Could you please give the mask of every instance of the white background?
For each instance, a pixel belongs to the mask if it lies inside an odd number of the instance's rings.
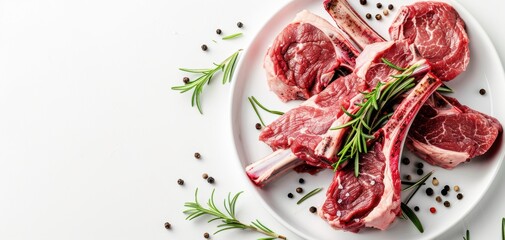
[[[203,94],[203,116],[190,106],[190,94],[179,94],[169,88],[181,84],[183,75],[177,67],[203,67],[223,59],[239,48],[245,48],[268,18],[289,1],[285,0],[234,1],[214,0],[179,1],[109,0],[70,1],[58,0],[37,1],[21,0],[0,0],[0,239],[203,239],[203,232],[213,233],[215,226],[204,221],[184,221],[183,203],[192,199],[195,187],[199,187],[205,196],[215,186],[219,200],[229,192],[242,191],[245,181],[233,157],[229,126],[229,104],[230,85],[221,86],[218,79]],[[501,218],[505,216],[505,189],[501,186],[505,181],[503,166],[497,179],[484,199],[470,215],[439,239],[461,239],[467,228],[471,230],[472,239],[501,239]],[[505,33],[501,25],[505,1],[482,1],[460,0],[461,4],[476,18],[489,35],[503,62],[505,58]],[[291,239],[299,239],[276,221],[264,210],[252,192],[245,192],[239,201],[239,216],[247,220],[260,219],[268,226]],[[244,37],[231,41],[222,41],[214,32],[220,27],[226,35],[237,32],[236,21],[244,22]],[[262,235],[238,231],[218,233],[213,239],[255,239]],[[216,178],[216,184],[212,187],[200,177],[205,172]],[[192,154],[197,151],[203,155],[201,160],[195,160]],[[176,184],[178,177],[187,181],[183,187]],[[200,45],[205,43],[211,49],[202,53]],[[166,230],[163,225],[168,220],[172,225],[172,230]]]

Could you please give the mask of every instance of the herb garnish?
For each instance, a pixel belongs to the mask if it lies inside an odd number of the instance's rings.
[[[406,204],[402,202],[401,204],[401,208],[403,216],[411,220],[412,222],[418,230],[422,233],[424,232],[424,230],[422,224],[414,212]]]
[[[470,232],[467,228],[466,233],[466,238],[464,235],[463,239],[466,240],[470,240]]]
[[[304,195],[299,201],[298,200],[296,204],[300,204],[309,198],[313,196],[322,191],[323,188],[317,188]]]
[[[248,97],[248,99],[252,106],[254,110],[262,125],[262,126],[266,126],[260,114],[259,113],[257,108],[256,105],[260,107],[262,109],[272,114],[281,115],[285,114],[284,113],[284,112],[272,110],[268,109],[261,104],[254,96],[250,96],[252,97]]]
[[[446,85],[444,84],[441,85],[443,86],[438,87],[436,91],[439,92],[449,93],[453,93],[454,92],[453,89],[452,89]]]
[[[198,202],[198,188],[195,191],[195,202],[187,202],[183,205],[188,208],[184,212],[185,214],[189,214],[186,219],[188,220],[192,220],[201,216],[208,215],[214,217],[207,222],[212,222],[219,219],[223,224],[218,225],[218,230],[213,234],[216,234],[222,231],[233,229],[238,229],[255,231],[270,237],[265,238],[261,238],[262,240],[287,239],[287,238],[274,232],[263,224],[257,219],[249,224],[245,224],[239,221],[235,216],[236,210],[236,203],[239,197],[242,192],[239,192],[232,197],[230,192],[228,198],[224,200],[224,206],[226,213],[217,208],[214,199],[214,194],[215,190],[213,190],[210,198],[207,203],[207,208]]]
[[[375,88],[368,92],[363,92],[363,102],[355,104],[361,108],[357,112],[353,114],[344,109],[344,113],[352,119],[348,122],[332,129],[333,130],[341,129],[347,127],[351,127],[342,148],[338,153],[339,161],[333,164],[335,172],[341,163],[354,159],[355,177],[359,176],[359,164],[360,154],[367,153],[367,141],[374,138],[372,134],[382,126],[389,118],[394,113],[387,113],[386,111],[392,101],[415,86],[414,79],[411,75],[418,66],[414,65],[406,69],[397,66],[383,58],[382,61],[391,68],[403,71],[401,75],[391,75],[396,79],[386,83],[379,82]]]
[[[222,40],[228,40],[237,38],[242,36],[244,34],[240,32],[241,33],[237,33],[229,35],[222,37]]]
[[[241,49],[240,49],[234,53],[219,64],[214,64],[215,68],[201,69],[194,69],[180,68],[179,70],[186,72],[193,73],[201,75],[194,80],[190,81],[186,85],[175,86],[170,89],[179,91],[183,93],[193,89],[191,104],[192,106],[196,105],[200,113],[203,114],[201,107],[201,100],[200,96],[202,92],[205,85],[210,83],[214,75],[220,71],[223,71],[223,75],[222,82],[224,84],[231,81],[237,60]]]

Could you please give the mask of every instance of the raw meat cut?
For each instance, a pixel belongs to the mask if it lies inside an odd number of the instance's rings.
[[[439,2],[417,2],[411,5],[402,6],[397,16],[389,29],[390,35],[392,40],[406,39],[411,43],[415,44],[420,54],[432,64],[434,74],[444,81],[453,79],[466,69],[470,59],[469,44],[469,40],[465,28],[465,24],[455,9],[447,3]]]
[[[384,230],[395,220],[400,211],[401,198],[400,200],[401,184],[398,165],[403,141],[411,123],[426,99],[443,83],[431,73],[425,76],[412,90],[406,98],[399,104],[394,113],[386,124],[374,134],[376,142],[372,143],[371,150],[360,156],[359,169],[360,174],[357,178],[354,173],[353,164],[349,164],[341,170],[337,171],[326,195],[326,199],[318,214],[334,228],[355,232],[364,227],[371,227]]]
[[[450,169],[463,162],[487,152],[502,130],[502,126],[495,118],[479,112],[462,105],[456,99],[437,94],[422,109],[419,114],[420,119],[415,121],[408,135],[407,147],[418,156],[431,164]],[[433,73],[443,75],[448,80],[456,76],[465,69],[469,59],[468,40],[463,21],[452,7],[444,3],[434,2],[419,2],[412,5],[402,7],[398,16],[390,29],[392,39],[402,39],[409,35],[409,42],[413,42],[420,51],[421,55],[431,62],[435,62]],[[338,26],[348,33],[353,35],[366,34],[366,36],[357,36],[361,41],[355,43],[361,48],[372,43],[386,41],[358,16],[347,18],[337,17],[344,12],[349,12],[353,11],[346,0],[328,0],[325,6],[333,6],[326,9],[334,19]],[[442,52],[437,52],[436,49],[449,49],[452,53]],[[345,26],[356,26],[359,31],[345,28]],[[458,57],[449,57],[458,54],[463,55]],[[437,42],[432,38],[438,38]],[[435,46],[430,48],[430,44]]]
[[[363,98],[362,92],[368,90],[376,85],[378,81],[385,82],[390,80],[390,75],[399,73],[382,62],[382,58],[388,59],[401,67],[407,67],[417,61],[415,49],[409,47],[405,40],[396,42],[385,42],[369,45],[357,59],[355,71],[349,75],[340,78],[331,83],[329,87],[319,94],[314,96],[299,106],[289,111],[263,129],[260,134],[259,139],[269,145],[275,152],[259,161],[249,165],[246,169],[247,174],[258,186],[262,186],[281,173],[285,172],[285,168],[294,167],[302,163],[296,157],[313,166],[329,168],[336,160],[336,154],[347,129],[331,130],[330,128],[339,126],[349,121],[350,117],[344,114],[342,107],[352,113],[358,109],[354,103],[360,102]],[[417,74],[423,74],[429,71],[429,66],[417,68]],[[290,151],[294,154],[280,153],[283,151]]]
[[[305,10],[297,14],[293,22],[286,27],[276,38],[266,54],[264,62],[264,67],[267,73],[268,84],[270,88],[282,101],[286,101],[298,99],[307,99],[311,96],[320,92],[327,87],[333,78],[336,71],[346,73],[352,71],[358,51],[349,41],[347,36],[338,29],[322,18]]]
[[[483,154],[487,152],[494,142],[498,135],[502,131],[502,127],[498,120],[492,117],[481,113],[459,103],[456,99],[448,97],[443,97],[436,92],[421,109],[413,123],[406,141],[406,146],[413,152],[432,165],[436,165],[444,168],[451,169],[463,162],[469,161],[470,159]]]

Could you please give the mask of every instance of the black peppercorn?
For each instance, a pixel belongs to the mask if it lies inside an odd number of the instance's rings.
[[[256,123],[255,126],[256,129],[259,130],[263,127],[262,126],[260,123]]]
[[[216,180],[212,177],[208,177],[207,180],[208,183],[213,184],[215,181]]]
[[[304,184],[305,182],[306,181],[302,178],[300,178],[298,182],[301,184]]]
[[[444,204],[445,207],[450,207],[450,202],[449,201],[445,201]]]
[[[446,196],[448,192],[447,191],[446,189],[443,189],[441,192],[442,195],[445,196]]]
[[[180,179],[177,180],[178,185],[183,185],[184,184],[184,180]]]
[[[287,194],[288,198],[293,198],[294,197],[292,193],[289,193]]]
[[[432,196],[434,194],[434,190],[432,188],[428,188],[426,189],[426,193],[428,196]]]
[[[222,32],[222,30],[220,29],[216,29],[216,34],[220,35]]]
[[[311,213],[315,213],[317,210],[317,208],[313,206],[312,205],[309,209],[309,210]]]
[[[451,190],[449,189],[451,189],[449,185],[445,185],[444,188],[444,190],[449,191]]]
[[[201,47],[201,48],[203,51],[207,51],[208,50],[208,46],[205,44],[204,43]]]
[[[381,20],[382,19],[382,15],[380,14],[376,14],[375,16],[376,20]]]
[[[171,224],[169,222],[165,222],[164,225],[164,226],[166,229],[170,229],[171,228]]]
[[[423,168],[424,166],[422,162],[418,162],[416,165],[417,168]]]
[[[302,193],[303,191],[304,190],[300,187],[296,188],[296,190],[297,193]]]
[[[411,175],[406,175],[404,178],[409,181],[412,179]]]
[[[360,4],[362,5],[366,5],[367,4],[367,0],[360,0]]]
[[[197,152],[195,154],[194,152],[194,156],[196,159],[200,159],[201,158],[201,154]]]
[[[410,159],[406,157],[405,158],[401,158],[403,159],[401,160],[404,165],[406,165],[410,164]]]
[[[486,90],[484,89],[480,89],[479,92],[481,95],[485,95],[486,94]]]
[[[416,169],[418,170],[416,171],[418,175],[423,175],[424,172],[423,169],[419,168],[420,169]]]
[[[463,194],[459,193],[458,195],[457,193],[457,199],[460,200],[463,198]]]
[[[183,81],[185,84],[189,83],[190,79],[187,77],[183,77]]]
[[[378,9],[382,8],[382,4],[380,2],[376,4],[377,8],[380,8]]]
[[[394,9],[394,7],[391,3],[390,5],[389,3],[388,8],[390,10]]]
[[[367,13],[366,16],[367,19],[371,19],[372,15],[369,13]]]
[[[205,237],[203,238],[209,238],[210,237],[209,233],[205,232],[203,236]]]
[[[243,27],[243,23],[241,22],[237,22],[237,27],[242,28]]]
[[[414,209],[417,213],[419,210],[420,210],[418,206],[415,206]]]

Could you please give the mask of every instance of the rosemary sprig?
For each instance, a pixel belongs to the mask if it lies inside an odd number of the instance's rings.
[[[237,38],[242,36],[244,34],[240,32],[241,33],[237,33],[229,35],[222,37],[222,40],[228,40]]]
[[[300,204],[309,198],[313,196],[322,191],[323,188],[316,188],[305,195],[299,200],[298,200],[296,204]]]
[[[222,83],[224,84],[231,81],[235,67],[241,48],[219,64],[214,64],[214,68],[202,69],[197,69],[179,68],[179,70],[186,72],[200,75],[195,80],[189,81],[186,85],[175,86],[170,89],[180,91],[180,93],[183,93],[193,89],[191,104],[192,106],[196,105],[200,113],[203,114],[201,107],[201,94],[203,91],[205,85],[210,83],[215,74],[222,70],[223,74]]]
[[[386,122],[393,113],[387,113],[389,105],[400,96],[415,86],[414,79],[411,75],[418,66],[414,65],[406,69],[397,66],[385,59],[381,59],[384,63],[392,68],[403,71],[402,74],[390,76],[396,79],[386,83],[379,82],[375,88],[371,91],[362,93],[364,95],[362,103],[355,104],[360,107],[354,114],[349,112],[345,109],[343,110],[352,120],[331,130],[335,130],[350,127],[350,130],[343,144],[341,149],[337,154],[339,160],[333,165],[335,172],[341,163],[354,159],[355,177],[359,176],[359,163],[360,155],[367,152],[367,141],[374,139],[373,134],[376,131]]]
[[[248,99],[254,110],[262,125],[263,126],[265,126],[265,124],[256,106],[258,106],[262,109],[272,114],[278,115],[282,115],[285,113],[280,111],[271,110],[265,107],[253,96],[249,97],[248,98]]]
[[[401,204],[401,208],[403,216],[406,218],[410,219],[411,221],[418,230],[422,233],[424,232],[424,230],[422,224],[415,213],[412,210],[408,205],[402,202]]]
[[[183,212],[188,215],[186,220],[191,220],[206,215],[213,217],[208,222],[212,222],[218,220],[222,222],[218,227],[218,230],[214,234],[224,231],[234,229],[249,230],[259,232],[269,237],[262,239],[286,239],[286,237],[276,233],[264,225],[257,219],[249,224],[241,223],[236,217],[236,204],[241,192],[236,193],[232,198],[230,193],[228,194],[228,198],[224,200],[224,207],[226,212],[224,212],[217,207],[214,200],[214,196],[215,190],[213,190],[210,198],[207,202],[207,207],[201,205],[198,201],[198,189],[195,190],[195,202],[187,202],[183,205],[188,208]]]
[[[424,176],[412,185],[402,190],[403,191],[407,191],[413,189],[414,189],[408,197],[405,202],[405,204],[408,204],[413,197],[415,195],[422,185],[424,185],[426,181],[433,173],[433,171],[431,171]]]
[[[467,228],[466,233],[466,238],[464,235],[463,239],[466,240],[470,240],[470,232]]]

